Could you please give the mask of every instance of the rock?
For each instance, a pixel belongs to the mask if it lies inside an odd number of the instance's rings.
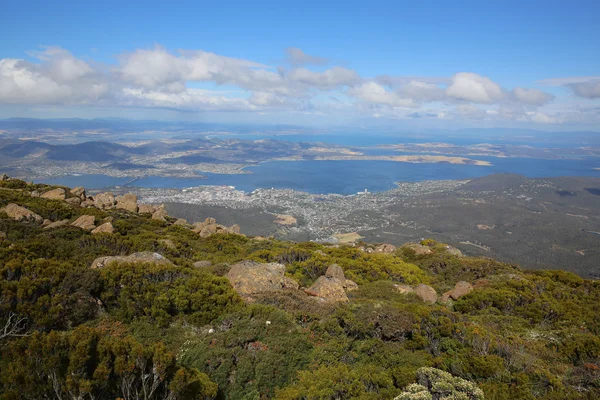
[[[402,246],[403,249],[409,249],[414,251],[415,255],[427,255],[432,253],[432,249],[427,246],[415,243],[407,243]]]
[[[102,210],[115,208],[114,207],[115,203],[115,198],[113,193],[111,192],[104,192],[106,193],[101,193],[96,195],[94,198],[94,206],[97,208]]]
[[[96,228],[95,223],[95,217],[91,215],[82,215],[74,221],[71,225],[85,230],[92,230]]]
[[[9,203],[9,204],[1,209],[0,208],[0,212],[4,212],[11,218],[17,221],[26,221],[24,222],[30,221],[39,223],[43,223],[43,218],[39,215],[25,208],[13,203]]]
[[[95,206],[95,203],[93,199],[85,199],[87,200],[83,200],[80,204],[81,207],[91,207]]]
[[[176,249],[176,245],[175,244],[172,240],[168,239],[160,239],[159,242],[165,245],[167,248],[172,249]]]
[[[299,285],[297,282],[290,278],[286,276],[284,276],[284,288],[289,289],[299,290]]]
[[[40,195],[39,191],[35,190],[34,190],[30,192],[30,196],[33,197],[40,197]]]
[[[164,257],[160,254],[147,251],[142,252],[134,253],[128,256],[108,256],[100,257],[94,260],[91,266],[92,269],[101,268],[108,266],[111,262],[128,263],[152,263],[164,265],[173,265],[173,263]]]
[[[458,300],[459,298],[464,296],[469,293],[473,290],[473,286],[469,283],[465,281],[460,281],[455,284],[453,289],[443,294],[441,300],[442,302],[446,302],[450,299],[454,300]]]
[[[346,279],[342,268],[337,264],[331,264],[328,268],[325,274],[326,277],[336,278],[339,279],[344,285]]]
[[[221,233],[225,233],[240,234],[240,227],[236,224],[229,227],[224,226],[216,223],[216,220],[213,218],[206,218],[205,221],[196,223],[193,226],[193,232],[198,233],[200,237],[205,238],[214,234]]]
[[[86,195],[85,188],[84,188],[80,186],[70,189],[70,192],[72,196],[78,197],[81,199],[85,199],[86,197]]]
[[[393,285],[396,290],[402,294],[414,293],[414,289],[411,286],[403,284],[395,284]]]
[[[200,237],[205,238],[214,234],[221,230],[225,227],[220,226],[216,224],[210,224],[212,225],[205,226],[199,233]]]
[[[166,221],[166,219],[165,219],[168,215],[166,210],[164,208],[160,207],[153,213],[151,218],[155,220]]]
[[[52,222],[52,221],[48,219],[44,219],[42,223],[42,227],[44,227],[51,224]]]
[[[212,266],[212,263],[209,261],[205,260],[201,260],[201,261],[194,262],[193,266],[197,268],[204,268]]]
[[[347,292],[354,291],[352,290],[357,290],[359,287],[354,281],[347,279],[345,279],[345,288]]]
[[[7,174],[3,174],[1,175],[0,176],[0,181],[5,181],[10,179],[8,175]]]
[[[51,229],[61,227],[66,225],[70,222],[69,221],[68,219],[64,219],[64,220],[53,222],[45,226],[43,229]]]
[[[99,226],[91,231],[92,234],[105,233],[112,233],[114,232],[114,228],[111,222],[107,222]]]
[[[122,196],[118,196],[116,199],[116,208],[126,210],[132,212],[138,212],[137,195],[130,193],[128,193]]]
[[[148,213],[153,214],[156,210],[157,212],[157,207],[156,207],[153,205],[144,204],[140,204],[138,207],[138,213]]]
[[[240,234],[240,226],[237,224],[235,224],[225,230],[227,230],[227,233]]]
[[[182,226],[186,226],[188,225],[187,220],[180,218],[173,223],[173,225]]]
[[[488,286],[491,284],[491,280],[489,279],[484,278],[480,278],[473,283],[473,289],[480,289]]]
[[[289,288],[296,288],[298,284],[289,278],[285,278],[285,266],[278,263],[260,263],[253,261],[243,261],[233,265],[227,275],[227,277],[235,290],[242,296],[250,296],[258,293]]]
[[[446,252],[451,255],[458,256],[456,257],[461,257],[463,256],[462,252],[458,249],[452,246],[448,245],[447,247],[446,245]]]
[[[395,252],[396,248],[396,247],[390,244],[383,244],[376,247],[375,250],[376,253],[381,253],[390,254]]]
[[[78,197],[73,197],[65,199],[65,203],[66,202],[71,205],[76,206],[80,206],[81,202],[81,199]]]
[[[64,189],[62,188],[58,188],[51,190],[44,193],[39,197],[50,199],[57,200],[64,200],[66,197],[66,193]]]
[[[321,276],[316,280],[314,284],[307,289],[305,289],[305,293],[318,298],[322,301],[331,303],[338,302],[348,302],[349,300],[344,289],[343,283],[338,279],[333,277]]]
[[[425,284],[420,284],[414,289],[414,293],[418,296],[425,302],[433,304],[437,302],[437,300],[438,296],[436,291],[430,286]]]

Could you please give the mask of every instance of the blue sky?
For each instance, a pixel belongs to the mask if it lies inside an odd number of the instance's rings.
[[[600,1],[440,1],[436,2],[372,1],[287,2],[283,1],[161,2],[127,2],[35,1],[4,3],[0,19],[0,118],[15,116],[98,117],[104,116],[215,121],[331,124],[385,122],[409,126],[537,126],[548,129],[595,128],[600,121],[600,23]]]

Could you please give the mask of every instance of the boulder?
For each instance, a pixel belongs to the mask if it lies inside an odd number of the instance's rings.
[[[344,289],[344,284],[337,278],[325,276],[321,276],[316,280],[314,284],[307,289],[305,289],[305,293],[311,296],[317,297],[321,301],[330,303],[341,302],[348,302],[349,300]]]
[[[95,206],[95,201],[92,199],[88,198],[88,199],[82,201],[80,204],[81,207],[91,207]]]
[[[376,247],[375,250],[376,253],[381,253],[390,254],[395,252],[396,248],[396,247],[390,244],[383,244]]]
[[[203,268],[212,266],[212,263],[209,261],[205,260],[201,260],[201,261],[194,262],[193,266],[197,268]]]
[[[420,284],[414,289],[414,293],[418,296],[425,302],[433,304],[437,302],[437,300],[438,296],[436,291],[430,286],[425,284]]]
[[[97,208],[102,210],[115,208],[114,207],[115,203],[115,198],[113,193],[111,192],[106,192],[98,194],[94,197],[94,206]]]
[[[105,233],[112,233],[114,232],[114,228],[111,222],[106,222],[91,231],[92,234]]]
[[[187,220],[180,218],[173,223],[173,225],[182,226],[186,226],[188,225]]]
[[[393,285],[396,290],[402,294],[414,293],[414,289],[411,286],[403,284],[395,284]]]
[[[473,290],[473,286],[469,283],[465,281],[460,281],[455,284],[453,289],[449,291],[444,293],[441,298],[441,302],[446,302],[451,299],[453,300],[457,300],[462,297],[469,293]]]
[[[427,255],[432,253],[432,249],[427,246],[422,245],[417,243],[407,243],[402,246],[403,249],[409,249],[413,251],[414,251],[415,255]]]
[[[137,195],[130,193],[121,196],[117,196],[116,201],[116,207],[119,209],[123,209],[132,212],[138,212]]]
[[[44,227],[52,223],[52,221],[48,219],[44,219],[41,225],[43,227]]]
[[[112,262],[127,263],[152,263],[164,265],[173,265],[173,263],[164,257],[160,254],[147,251],[142,252],[134,253],[128,256],[108,256],[100,257],[94,260],[91,266],[92,269],[103,268],[107,266]]]
[[[297,282],[290,278],[286,276],[284,276],[284,288],[289,289],[299,290],[299,285]]]
[[[81,198],[82,200],[86,198],[86,195],[85,188],[84,188],[80,186],[70,189],[70,192],[73,196]]]
[[[69,220],[68,219],[64,219],[64,220],[53,222],[45,226],[43,229],[51,229],[56,228],[67,225],[69,222]]]
[[[354,291],[352,290],[356,290],[359,288],[357,284],[353,281],[348,279],[345,279],[345,288],[347,292]]]
[[[80,206],[81,202],[81,199],[78,197],[73,197],[65,199],[65,203],[66,202],[71,205],[76,206]]]
[[[92,230],[96,228],[95,223],[95,217],[91,215],[82,215],[74,221],[71,225],[85,230]]]
[[[166,219],[165,219],[168,215],[166,209],[162,207],[160,207],[153,213],[151,218],[155,220],[166,221]]]
[[[446,247],[446,252],[451,255],[457,256],[458,257],[462,257],[463,255],[461,251],[455,247],[448,245]]]
[[[4,212],[11,218],[17,221],[23,221],[27,222],[29,221],[33,222],[42,223],[44,219],[39,215],[25,208],[13,203],[9,203],[9,204],[2,208],[0,212]]]
[[[40,197],[48,199],[59,200],[64,200],[66,197],[66,193],[64,189],[62,188],[57,188],[43,193]]]
[[[260,263],[253,261],[243,261],[233,265],[227,274],[227,277],[235,290],[242,296],[250,296],[258,293],[289,288],[297,287],[297,283],[285,277],[285,266],[278,263]]]
[[[138,213],[148,213],[153,214],[156,210],[157,212],[157,207],[153,205],[144,204],[140,204],[138,207]]]
[[[346,279],[343,270],[338,264],[331,264],[328,268],[325,274],[326,277],[336,278],[340,280],[344,284]]]
[[[0,176],[0,181],[5,181],[10,179],[8,175],[7,174],[3,174],[1,175]]]

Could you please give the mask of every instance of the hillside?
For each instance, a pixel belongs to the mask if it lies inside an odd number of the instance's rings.
[[[431,240],[396,247],[380,243],[345,246],[290,242],[241,234],[238,225],[224,226],[211,219],[196,223],[170,217],[163,206],[139,204],[135,195],[112,196],[109,192],[87,197],[84,189],[31,184],[3,176],[0,187],[0,399],[138,399],[484,399],[600,399],[600,283],[561,270],[527,270],[487,258],[463,256],[456,248]]]

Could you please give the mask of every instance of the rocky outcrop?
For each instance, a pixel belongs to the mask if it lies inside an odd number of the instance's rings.
[[[446,247],[446,253],[453,255],[457,257],[462,257],[463,255],[461,251],[455,247],[448,245]]]
[[[137,195],[130,193],[120,196],[116,196],[116,208],[126,210],[132,212],[138,212]]]
[[[84,200],[80,203],[81,208],[82,207],[94,207],[95,205],[95,203],[93,199],[91,198],[89,198]]]
[[[259,293],[289,288],[297,288],[298,284],[290,279],[285,277],[285,266],[278,263],[260,263],[253,261],[243,261],[233,265],[227,275],[227,277],[235,290],[241,295],[247,297]]]
[[[187,220],[180,218],[179,218],[172,224],[178,226],[182,226],[187,227],[188,225]]]
[[[337,264],[331,264],[328,268],[325,274],[326,277],[334,278],[338,279],[343,282],[345,282],[345,276],[342,268]]]
[[[94,198],[94,206],[99,209],[103,210],[110,209],[114,208],[115,204],[115,198],[113,193],[111,192],[104,192],[106,193],[101,193],[96,195]]]
[[[395,252],[396,248],[396,247],[390,244],[383,244],[376,247],[375,250],[376,253],[381,253],[390,254]]]
[[[154,220],[166,221],[166,216],[167,218],[168,214],[165,208],[161,206],[153,212],[152,217]]]
[[[82,215],[73,222],[72,221],[71,225],[85,230],[90,230],[90,231],[96,228],[95,223],[95,217],[90,215]]]
[[[418,296],[425,302],[433,304],[437,302],[438,296],[436,291],[431,286],[424,284],[418,284],[414,289],[414,293]]]
[[[124,263],[151,263],[167,265],[173,265],[173,263],[164,257],[160,254],[147,251],[142,252],[134,253],[128,256],[108,256],[100,257],[94,260],[90,268],[95,269],[103,268],[107,266],[113,262]]]
[[[91,231],[92,234],[107,233],[112,233],[114,232],[114,228],[111,222],[107,222],[97,227]]]
[[[307,289],[305,289],[305,293],[311,296],[313,296],[324,302],[348,302],[349,300],[344,289],[344,284],[339,278],[325,276],[321,276]]]
[[[345,279],[345,288],[347,292],[353,291],[358,289],[360,287],[354,281],[347,279]]]
[[[42,229],[52,229],[60,227],[65,226],[69,223],[69,220],[67,219],[63,219],[65,220],[62,220],[50,223],[43,227],[45,228]]]
[[[43,223],[43,218],[39,215],[25,208],[13,203],[11,203],[0,209],[0,212],[4,212],[11,218],[17,221]]]
[[[449,291],[444,293],[441,298],[441,302],[446,302],[450,300],[457,300],[462,297],[474,290],[473,286],[469,283],[465,281],[460,281],[455,284],[453,289]]]
[[[427,255],[432,253],[432,249],[427,246],[422,245],[417,243],[407,243],[402,246],[402,249],[408,249],[414,251],[415,255]]]
[[[48,199],[57,200],[65,200],[66,196],[66,191],[62,188],[57,188],[46,192],[42,194],[41,195],[40,197]]]
[[[73,206],[80,206],[81,202],[81,199],[78,197],[69,197],[71,198],[66,198],[64,201]]]
[[[201,238],[205,238],[214,234],[223,233],[227,233],[240,234],[240,228],[237,224],[227,227],[223,225],[217,224],[215,218],[206,218],[205,221],[196,223],[193,227],[193,231],[199,234]]]

